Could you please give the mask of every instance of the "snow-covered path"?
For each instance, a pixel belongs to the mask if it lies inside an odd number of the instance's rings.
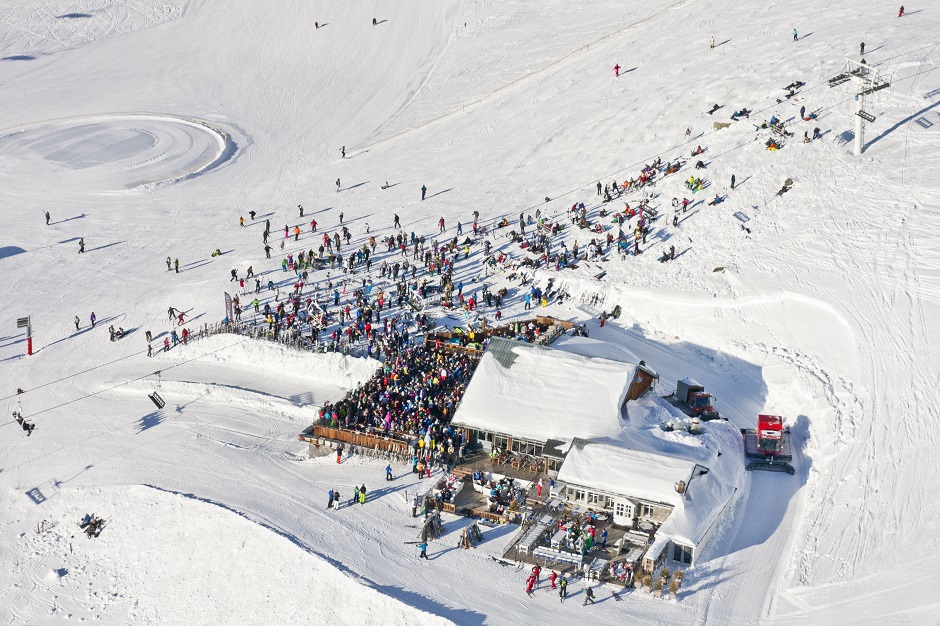
[[[55,601],[82,617],[123,624],[128,603],[90,596],[77,575],[43,579],[56,568],[38,555],[51,545],[29,534],[43,518],[71,519],[96,501],[115,508],[114,540],[129,541],[152,498],[194,518],[232,525],[303,568],[322,557],[345,572],[350,594],[366,593],[354,580],[383,592],[382,616],[415,617],[412,606],[461,624],[560,623],[582,610],[543,593],[524,599],[521,574],[487,559],[510,537],[500,528],[477,554],[445,547],[418,577],[400,482],[367,508],[329,516],[322,509],[325,490],[381,475],[381,463],[308,461],[296,436],[319,406],[367,376],[374,364],[289,355],[248,343],[187,363],[179,350],[147,360],[143,331],[168,332],[167,306],[185,310],[193,326],[219,320],[232,267],[290,286],[278,256],[314,246],[322,231],[335,231],[342,211],[356,246],[389,234],[396,213],[408,232],[430,235],[444,216],[449,237],[479,209],[483,225],[522,213],[561,216],[573,202],[585,202],[594,221],[601,206],[593,184],[633,176],[657,155],[687,160],[695,145],[704,146],[704,170],[684,169],[658,183],[652,204],[663,212],[639,257],[592,261],[575,270],[537,272],[537,282],[555,278],[574,298],[544,312],[583,320],[621,304],[623,316],[591,336],[623,344],[662,373],[662,393],[687,374],[705,383],[735,427],[752,426],[757,412],[781,413],[803,443],[798,476],[753,475],[677,604],[638,594],[591,608],[596,623],[788,623],[858,621],[930,623],[939,607],[924,590],[938,582],[938,504],[929,491],[940,433],[940,354],[933,344],[940,329],[940,178],[940,80],[936,14],[930,6],[860,10],[856,3],[839,0],[822,9],[807,0],[733,8],[714,0],[625,7],[616,2],[362,2],[342,7],[328,2],[175,1],[49,0],[33,3],[0,2],[0,194],[0,265],[6,284],[0,339],[0,404],[12,411],[16,392],[39,427],[29,439],[7,422],[0,427],[0,501],[13,515],[0,519],[0,562],[19,564],[0,578],[3,623],[58,621]],[[853,93],[826,84],[863,40],[868,61],[893,83],[871,99],[866,154],[852,157]],[[140,484],[205,498],[262,525],[251,530],[174,495],[141,495]],[[779,152],[764,150],[765,133],[753,127],[775,114],[796,133]],[[156,378],[102,391],[159,368],[168,406],[155,412],[146,397]],[[518,282],[499,272],[487,284],[511,289],[504,317],[523,316]],[[278,232],[314,216],[321,229],[279,249]],[[468,292],[482,283],[477,250],[457,271]],[[30,314],[37,353],[27,359],[15,319]],[[670,198],[687,194],[694,204],[672,227]],[[260,222],[271,219],[276,258],[265,259]],[[560,239],[585,246],[595,234],[569,227]],[[746,106],[752,117],[717,131],[713,125]],[[694,196],[681,183],[693,172],[710,185]],[[381,618],[352,611],[333,618],[367,625]],[[121,343],[107,342],[109,323],[133,330]],[[224,345],[216,338],[186,348],[196,357]],[[501,236],[493,244],[519,259],[526,253]],[[118,542],[105,564],[131,563]],[[790,100],[782,88],[796,79],[807,85]],[[807,145],[798,139],[818,125],[824,137]],[[641,197],[633,194],[604,206],[613,212]],[[819,113],[817,122],[797,119],[800,106]],[[675,262],[656,261],[667,247],[676,246]],[[167,256],[180,259],[180,274],[166,271]],[[140,506],[120,512],[121,498],[137,498]],[[184,613],[149,614],[156,624]],[[259,220],[238,228],[251,209]],[[795,186],[776,195],[787,177]]]

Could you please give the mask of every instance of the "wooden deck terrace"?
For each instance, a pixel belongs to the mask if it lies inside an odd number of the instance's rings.
[[[529,460],[521,458],[526,455],[519,455],[519,458],[510,458],[504,461],[492,459],[483,451],[473,451],[454,467],[453,474],[472,476],[473,472],[478,470],[486,474],[495,474],[529,482],[535,482],[544,477],[547,483],[547,477],[544,471],[544,459],[539,459],[540,463],[534,464]]]

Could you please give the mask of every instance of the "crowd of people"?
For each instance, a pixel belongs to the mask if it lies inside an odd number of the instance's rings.
[[[479,354],[469,351],[458,351],[422,345],[408,348],[392,355],[367,382],[359,385],[338,402],[326,404],[320,411],[321,422],[332,427],[407,440],[414,450],[413,470],[417,471],[418,462],[448,464],[463,453],[466,441],[449,423],[480,358]]]

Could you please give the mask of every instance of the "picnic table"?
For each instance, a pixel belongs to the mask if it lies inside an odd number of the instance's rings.
[[[609,564],[609,560],[599,558],[595,558],[590,564],[585,573],[586,577],[589,579],[598,580],[600,577],[603,571]]]
[[[536,558],[540,558],[550,562],[572,564],[580,567],[582,560],[580,555],[564,551],[553,551],[544,547],[539,547],[534,550],[533,554]]]
[[[566,541],[567,532],[564,530],[559,530],[551,537],[550,542],[552,549],[559,549],[562,543]]]
[[[517,551],[527,554],[530,553],[535,549],[536,545],[548,527],[544,524],[538,523],[530,528],[523,536],[517,544]]]

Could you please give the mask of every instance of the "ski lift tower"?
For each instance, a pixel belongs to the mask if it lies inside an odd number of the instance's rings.
[[[875,92],[889,87],[890,83],[882,79],[878,70],[868,65],[864,62],[846,58],[846,64],[842,72],[828,81],[830,87],[835,87],[852,80],[856,86],[856,125],[853,155],[862,155],[864,148],[864,122],[874,122],[875,116],[864,110],[865,97]]]

